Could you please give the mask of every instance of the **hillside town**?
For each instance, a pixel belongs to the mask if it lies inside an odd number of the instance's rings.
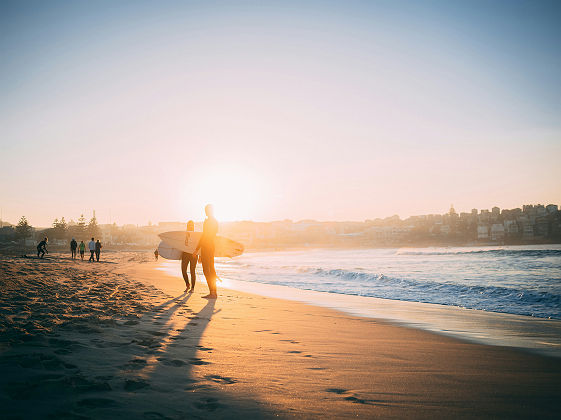
[[[556,204],[524,205],[520,208],[508,209],[493,208],[457,213],[452,205],[447,213],[413,216],[403,220],[397,215],[358,222],[323,222],[314,220],[259,222],[245,221],[220,223],[220,234],[240,242],[249,250],[264,250],[307,247],[389,247],[412,246],[458,246],[561,243],[561,212]],[[92,218],[88,220],[82,215],[76,220],[66,221],[64,217],[55,220],[50,228],[32,227],[23,216],[16,226],[0,220],[0,243],[32,245],[47,235],[50,245],[66,246],[72,238],[80,239],[99,238],[106,247],[118,249],[142,249],[156,247],[159,242],[158,233],[176,230],[185,230],[185,222],[162,222],[141,226],[130,224],[119,226],[115,224],[98,224],[94,210]],[[196,224],[195,230],[202,230],[202,222]]]

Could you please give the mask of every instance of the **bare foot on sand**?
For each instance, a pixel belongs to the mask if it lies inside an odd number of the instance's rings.
[[[204,296],[203,297],[203,298],[208,299],[217,299],[217,295],[215,294],[209,294]]]

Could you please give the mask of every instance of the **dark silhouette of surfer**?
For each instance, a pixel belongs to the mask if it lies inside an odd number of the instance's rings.
[[[185,292],[191,293],[195,292],[194,291],[196,280],[196,272],[195,272],[197,261],[197,257],[196,253],[194,254],[183,252],[181,260],[181,267],[183,278],[185,282],[186,286]],[[187,227],[185,241],[185,245],[189,245],[190,236],[190,232],[194,232],[194,223],[191,219],[187,224]],[[190,266],[191,281],[189,283],[189,277],[187,273],[187,267]]]
[[[75,259],[76,257],[77,251],[76,253],[78,244],[74,238],[73,237],[70,243],[71,255],[71,259]]]
[[[37,246],[37,257],[42,259],[44,257],[45,253],[48,253],[47,247],[46,247],[48,240],[48,239],[46,236],[42,241],[41,240]]]
[[[99,262],[100,256],[100,254],[102,246],[99,240],[100,239],[98,239],[95,244],[95,251],[96,261]],[[93,238],[92,239],[93,241]]]
[[[214,263],[215,240],[218,229],[218,223],[213,214],[213,208],[211,204],[205,205],[206,218],[203,225],[203,232],[200,240],[195,250],[195,255],[200,249],[201,255],[201,261],[205,278],[209,288],[209,294],[203,297],[209,299],[217,299],[216,282],[216,275]]]

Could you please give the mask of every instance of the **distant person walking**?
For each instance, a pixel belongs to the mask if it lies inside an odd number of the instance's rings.
[[[95,249],[96,245],[94,241],[94,239],[92,236],[90,243],[89,241],[88,246],[90,253],[90,255],[89,262],[93,262],[95,261],[94,257]]]
[[[37,246],[37,257],[42,259],[44,257],[45,253],[48,253],[47,247],[48,239],[46,236],[42,241],[41,240]]]
[[[83,261],[84,259],[85,248],[85,244],[84,243],[82,239],[78,247],[80,255],[81,260]]]
[[[158,249],[157,248],[154,252],[155,259],[157,262],[159,254]]]
[[[95,244],[95,253],[97,262],[99,262],[101,249],[102,247],[101,243],[100,243],[99,239],[98,239]]]
[[[194,254],[183,252],[181,262],[181,268],[184,281],[185,281],[186,287],[185,291],[189,293],[193,293],[195,288],[196,278],[196,272],[197,256],[195,252]],[[186,233],[185,244],[188,245],[190,232],[194,232],[194,223],[191,219],[187,224],[187,229]],[[190,272],[191,278],[189,282],[189,277],[187,274],[187,267],[190,266]]]
[[[74,260],[76,257],[77,251],[77,247],[78,245],[75,239],[73,237],[70,243],[71,254],[71,258]]]
[[[218,231],[218,223],[213,214],[213,208],[211,204],[205,205],[205,212],[207,216],[203,224],[203,233],[195,251],[195,255],[200,249],[201,253],[201,261],[205,278],[209,288],[209,294],[203,297],[209,299],[217,299],[216,280],[217,276],[216,275],[214,264],[215,238]]]

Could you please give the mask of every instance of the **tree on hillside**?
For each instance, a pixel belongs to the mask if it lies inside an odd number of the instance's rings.
[[[27,220],[25,216],[22,216],[18,223],[16,227],[16,237],[19,239],[23,239],[25,240],[26,238],[31,236],[31,231],[32,227],[29,225]]]
[[[91,218],[87,228],[88,237],[92,237],[96,238],[99,237],[100,232],[98,224],[95,216]]]
[[[55,239],[63,239],[66,237],[67,229],[67,224],[63,216],[59,221],[59,219],[55,219],[53,223],[53,227],[50,233],[53,237]]]
[[[83,215],[83,213],[78,220],[78,222],[72,226],[68,226],[68,232],[69,236],[67,237],[73,237],[78,240],[83,239],[85,238],[86,232],[86,221]]]
[[[86,229],[86,220],[83,214],[81,214],[79,220],[78,218],[77,229],[78,227],[77,231],[81,234],[85,233]]]

